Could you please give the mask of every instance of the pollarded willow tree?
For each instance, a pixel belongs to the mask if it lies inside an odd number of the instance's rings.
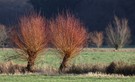
[[[6,42],[6,41],[8,38],[6,27],[4,25],[0,25],[0,47],[4,47],[4,45]]]
[[[59,14],[56,18],[55,20],[50,21],[50,27],[51,31],[50,34],[52,38],[51,41],[52,43],[59,52],[63,59],[61,64],[59,68],[59,72],[64,72],[66,67],[67,67],[69,60],[73,58],[74,57],[79,54],[79,53],[84,47],[86,43],[87,37],[87,33],[84,26],[80,21],[71,14],[69,13],[64,14],[66,15],[62,14]]]
[[[106,29],[107,41],[108,45],[109,45],[115,48],[116,50],[124,46],[129,43],[131,34],[130,29],[128,25],[128,20],[126,19],[119,19],[118,17],[114,17],[115,21],[114,19],[113,24],[109,24],[107,28]]]
[[[21,18],[18,27],[19,25],[18,32],[16,29],[12,31],[12,33],[10,34],[12,34],[11,38],[12,40],[15,44],[20,49],[19,52],[20,50],[22,54],[19,55],[24,56],[25,56],[26,59],[27,57],[27,68],[26,66],[27,71],[32,72],[33,70],[34,63],[36,59],[40,52],[42,52],[42,50],[46,47],[48,42],[47,35],[48,35],[47,30],[47,21],[42,17],[38,14],[34,13],[30,14]]]
[[[90,32],[89,35],[89,42],[92,44],[97,46],[98,48],[102,46],[103,42],[103,37],[104,39],[103,34],[103,32],[99,32],[95,31],[96,32]]]

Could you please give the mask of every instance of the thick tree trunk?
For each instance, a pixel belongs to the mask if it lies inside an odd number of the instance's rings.
[[[29,56],[28,59],[27,67],[26,68],[28,72],[33,72],[33,68],[35,61],[36,57],[33,55],[34,56]]]
[[[69,57],[68,55],[65,55],[59,68],[59,73],[61,73],[65,72],[65,69],[67,66],[68,61]]]
[[[119,47],[116,43],[115,48],[117,51],[119,48]]]

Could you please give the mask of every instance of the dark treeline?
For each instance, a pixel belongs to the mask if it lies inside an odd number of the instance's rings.
[[[26,0],[0,0],[0,24],[4,24],[4,25],[8,26],[16,24],[19,18],[20,17],[24,15],[24,14],[32,9],[32,6],[26,2],[28,1]]]
[[[124,0],[30,0],[29,2],[31,3],[36,11],[40,12],[46,16],[47,18],[54,17],[56,16],[58,12],[65,12],[67,10],[71,12],[81,19],[82,23],[83,21],[85,25],[86,25],[88,30],[91,31],[104,31],[107,26],[113,19],[114,15],[115,15],[121,18],[127,18],[129,21],[129,26],[131,27],[132,35],[132,44],[135,44],[135,40],[133,36],[135,35],[135,31],[134,33],[135,27],[135,22],[134,24],[135,18],[135,1],[133,0],[128,0],[130,1]]]
[[[127,18],[129,21],[129,25],[131,29],[132,35],[132,44],[134,44],[135,46],[135,37],[134,39],[135,31],[135,0],[98,0],[28,0],[30,1],[24,0],[20,1],[16,0],[12,0],[13,2],[11,3],[11,0],[6,0],[5,1],[5,3],[1,3],[4,2],[4,1],[0,0],[0,22],[4,24],[8,24],[12,22],[13,23],[15,18],[18,16],[24,15],[22,14],[24,13],[23,11],[30,9],[31,9],[30,3],[32,5],[35,11],[42,13],[42,15],[45,15],[48,19],[52,17],[55,17],[58,13],[59,12],[64,12],[67,10],[71,12],[77,16],[86,26],[89,31],[105,31],[105,29],[110,22],[112,22],[114,15],[115,15],[121,18]],[[10,4],[8,4],[9,2]],[[15,4],[12,4],[13,3]]]

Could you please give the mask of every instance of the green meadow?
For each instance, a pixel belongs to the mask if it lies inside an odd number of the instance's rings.
[[[66,74],[60,75],[56,75],[50,76],[52,75],[36,74],[31,74],[13,75],[2,75],[4,74],[0,75],[0,82],[133,82],[135,81],[135,77],[133,76],[115,77],[102,77],[96,76],[74,75],[75,74],[70,75]],[[98,49],[94,50],[88,49],[83,50],[79,55],[72,59],[70,63],[71,65],[74,64],[108,64],[114,61],[121,61],[125,62],[129,64],[135,64],[135,52],[128,50],[124,51],[120,50],[121,51],[106,50],[109,48],[102,50]],[[41,55],[37,58],[35,66],[42,67],[47,67],[49,66],[54,68],[58,68],[60,64],[61,60],[57,52],[51,49],[50,48],[47,52],[41,53]],[[13,49],[2,49],[4,50],[0,50],[0,62],[3,63],[8,61],[12,61],[17,64],[23,64],[23,65],[27,64],[27,62],[18,58],[9,58],[9,59],[7,58],[14,55],[18,55],[17,54]]]

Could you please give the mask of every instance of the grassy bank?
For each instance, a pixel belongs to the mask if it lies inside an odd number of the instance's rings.
[[[0,82],[134,82],[135,78],[133,77],[119,78],[110,78],[96,77],[86,77],[82,76],[84,77],[80,76],[51,76],[37,75],[0,75]]]

